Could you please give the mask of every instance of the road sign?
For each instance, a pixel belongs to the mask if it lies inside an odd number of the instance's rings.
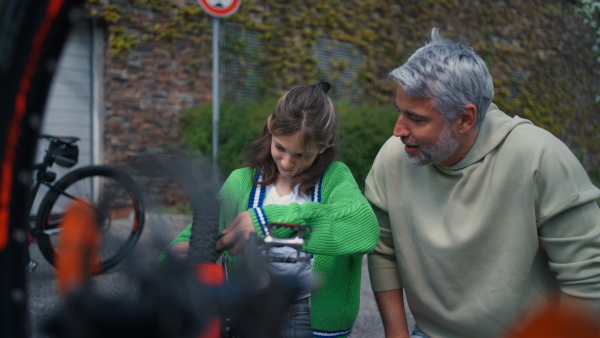
[[[214,17],[226,17],[236,12],[240,4],[241,0],[198,0],[198,2],[203,9],[209,14]]]

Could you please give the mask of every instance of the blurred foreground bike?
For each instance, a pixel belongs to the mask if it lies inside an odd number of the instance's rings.
[[[81,234],[64,240],[70,247],[79,249],[71,252],[71,258],[63,256],[59,257],[57,276],[57,284],[66,301],[60,310],[46,323],[45,332],[52,337],[128,337],[135,336],[154,337],[251,338],[277,338],[284,314],[302,287],[295,278],[275,276],[267,269],[266,262],[278,259],[269,255],[269,246],[302,246],[302,235],[289,239],[272,238],[266,241],[253,235],[244,245],[244,259],[235,268],[235,276],[225,277],[225,269],[217,260],[218,254],[214,245],[218,236],[219,203],[210,196],[203,196],[193,200],[194,210],[192,233],[187,260],[183,261],[178,257],[170,256],[164,266],[143,276],[135,275],[131,276],[139,286],[139,291],[134,298],[108,299],[99,295],[86,282],[86,271],[71,268],[91,265],[85,260],[94,255],[86,248],[93,247],[95,228],[93,217],[85,216],[81,208],[69,208],[61,237],[74,231]],[[91,235],[80,232],[82,223],[86,225]],[[292,227],[306,231],[307,227],[296,225],[278,225]],[[256,248],[264,245],[266,250],[262,253]],[[60,266],[70,270],[63,273]]]

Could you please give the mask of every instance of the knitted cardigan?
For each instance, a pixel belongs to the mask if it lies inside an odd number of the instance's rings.
[[[299,206],[296,202],[288,205],[262,205],[265,194],[265,187],[256,186],[253,182],[260,181],[260,177],[250,168],[237,169],[231,174],[219,192],[219,200],[221,204],[220,229],[225,228],[240,212],[249,211],[259,237],[265,237],[265,224],[270,222],[295,223],[312,226],[312,233],[309,239],[304,242],[303,251],[314,255],[313,268],[313,277],[320,282],[311,294],[311,320],[314,337],[346,337],[350,334],[359,309],[362,256],[374,249],[379,236],[379,227],[375,216],[368,202],[361,192],[347,166],[340,162],[333,162],[311,193],[310,201]],[[190,240],[191,224],[170,244]],[[285,237],[287,229],[281,228],[274,231],[275,237]],[[237,261],[239,256],[229,258]],[[165,258],[163,253],[161,260]]]

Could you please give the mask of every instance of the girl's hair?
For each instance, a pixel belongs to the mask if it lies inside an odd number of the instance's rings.
[[[340,121],[332,103],[327,94],[331,84],[322,81],[313,85],[296,87],[282,96],[278,102],[274,110],[268,117],[263,128],[262,135],[249,145],[249,153],[244,165],[254,168],[263,176],[262,186],[268,186],[276,181],[278,174],[277,166],[271,155],[271,147],[272,135],[278,136],[287,135],[299,132],[304,144],[305,152],[310,145],[316,146],[319,151],[325,149],[322,153],[318,154],[310,167],[292,177],[291,188],[299,184],[298,193],[308,195],[310,191],[324,174],[328,167],[337,158],[339,142],[337,131]]]

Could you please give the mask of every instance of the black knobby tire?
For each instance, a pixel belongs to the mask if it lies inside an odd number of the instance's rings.
[[[40,205],[36,225],[36,237],[40,250],[44,256],[51,264],[55,265],[55,256],[61,252],[57,240],[62,213],[73,201],[73,196],[84,200],[97,209],[98,223],[102,239],[99,255],[101,263],[91,274],[99,274],[117,265],[133,248],[140,236],[144,225],[145,214],[143,197],[139,188],[130,175],[116,168],[105,166],[86,166],[73,171],[62,177],[44,197]]]
[[[220,206],[218,201],[214,198],[209,196],[199,196],[192,201],[193,207],[193,214],[192,229],[190,237],[190,244],[187,261],[190,263],[196,264],[201,263],[214,263],[217,258],[217,252],[215,247],[218,237],[219,215]]]
[[[83,13],[83,0],[0,0],[0,90],[0,160],[3,170],[0,185],[0,273],[2,280],[0,284],[0,337],[29,337],[31,333],[28,306],[28,280],[26,268],[27,247],[26,234],[28,230],[27,219],[31,171],[33,163],[37,138],[45,110],[46,100],[55,68],[48,65],[56,65],[64,44],[78,12]]]

